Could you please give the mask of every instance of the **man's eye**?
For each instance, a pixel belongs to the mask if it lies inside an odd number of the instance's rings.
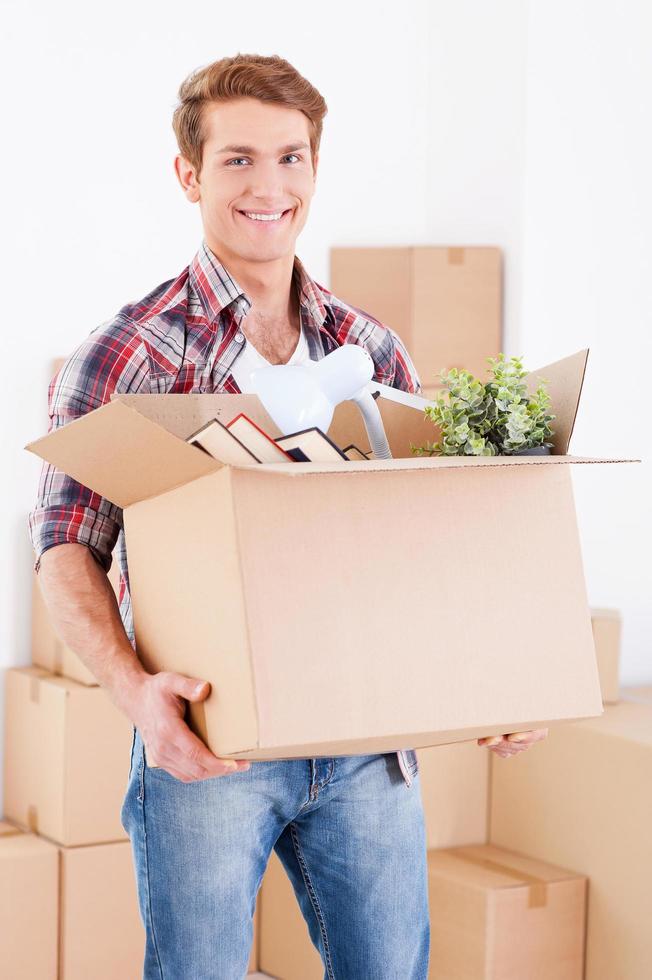
[[[248,158],[235,158],[227,162],[227,166],[234,164],[246,159]],[[294,157],[298,160],[302,159],[296,154],[291,154],[286,155],[283,159],[287,159],[290,157]]]

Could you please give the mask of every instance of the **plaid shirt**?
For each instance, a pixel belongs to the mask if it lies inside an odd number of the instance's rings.
[[[68,358],[50,383],[48,394],[49,432],[108,402],[112,393],[169,393],[212,392],[240,393],[230,369],[246,341],[239,322],[251,310],[251,301],[204,241],[191,262],[176,278],[162,283],[140,300],[123,306],[113,318],[94,329]],[[126,548],[121,509],[46,462],[42,468],[36,505],[29,514],[29,530],[38,572],[41,555],[51,547],[68,542],[85,544],[106,572],[110,569],[116,543],[120,571],[119,594],[120,615],[131,644],[136,647],[129,587]],[[292,277],[300,298],[300,316],[312,360],[319,359],[346,342],[364,346],[374,361],[376,381],[417,394],[422,388],[415,368],[397,333],[368,314],[344,302],[309,277],[296,255]]]

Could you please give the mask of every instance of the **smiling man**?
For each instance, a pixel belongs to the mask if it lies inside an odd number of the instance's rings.
[[[141,913],[146,931],[144,980],[238,980],[247,972],[256,895],[273,848],[284,864],[328,978],[342,980],[425,980],[428,972],[429,924],[425,831],[416,754],[412,752],[236,763],[215,757],[184,723],[185,704],[208,697],[208,682],[168,672],[151,675],[143,670],[135,650],[122,512],[107,500],[45,463],[29,524],[41,586],[57,631],[131,721],[134,731],[128,784],[121,817],[132,844]],[[51,430],[107,402],[113,392],[169,393],[249,391],[251,371],[262,365],[319,359],[346,342],[363,345],[373,359],[376,380],[413,393],[421,390],[416,370],[401,340],[391,328],[339,298],[310,277],[294,252],[314,195],[325,101],[285,59],[237,54],[196,71],[181,86],[173,123],[179,149],[173,165],[186,198],[199,207],[205,237],[188,267],[92,331],[67,360],[49,387]],[[546,732],[493,740],[501,755],[521,751]],[[120,570],[119,602],[106,578],[116,544]]]

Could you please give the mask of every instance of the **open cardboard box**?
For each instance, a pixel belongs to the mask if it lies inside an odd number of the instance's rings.
[[[183,440],[213,416],[227,422],[242,410],[272,435],[280,434],[255,395],[123,395],[26,447],[123,508],[138,655],[147,671],[172,670],[209,680],[213,687],[206,702],[190,706],[188,722],[219,757],[266,759],[389,752],[544,726],[603,713],[569,465],[626,461],[567,456],[588,354],[585,349],[528,376],[530,391],[545,377],[556,417],[554,456],[411,457],[409,443],[433,438],[435,428],[418,411],[385,399],[378,399],[394,458],[389,460],[225,466]],[[346,402],[338,407],[329,434],[339,444],[369,448],[356,406]]]

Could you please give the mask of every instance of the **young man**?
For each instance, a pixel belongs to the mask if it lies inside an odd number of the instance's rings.
[[[236,980],[246,974],[256,894],[273,847],[285,866],[329,979],[425,980],[428,968],[429,934],[425,834],[416,755],[413,751],[358,756],[235,763],[216,758],[184,723],[185,702],[203,700],[210,692],[208,682],[168,672],[147,675],[136,657],[122,516],[118,507],[46,464],[29,523],[39,579],[56,628],[135,727],[129,776],[121,817],[132,844],[141,913],[146,930],[145,979]],[[345,343],[363,344],[373,358],[376,379],[412,393],[421,389],[417,373],[399,337],[389,328],[312,280],[295,254],[295,242],[306,222],[315,186],[325,101],[283,58],[237,55],[197,71],[182,84],[173,122],[180,152],[173,163],[184,194],[200,208],[205,240],[187,268],[94,330],[65,363],[49,387],[51,429],[107,403],[112,392],[234,392],[249,390],[249,373],[261,364],[318,359]],[[121,575],[118,603],[106,576],[117,542]],[[520,745],[498,739],[496,749],[507,755],[544,733],[526,733]]]

